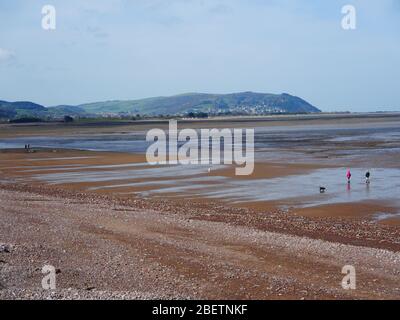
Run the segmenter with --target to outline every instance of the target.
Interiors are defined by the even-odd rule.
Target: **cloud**
[[[13,59],[14,57],[14,53],[6,49],[0,48],[0,62],[7,62]]]
[[[400,94],[396,87],[400,62],[399,26],[400,0],[335,0],[327,1],[305,0],[91,0],[50,1],[57,9],[57,32],[44,32],[40,25],[41,16],[40,3],[45,1],[21,0],[8,1],[0,0],[0,88],[12,101],[32,96],[45,105],[64,104],[78,104],[84,101],[139,98],[147,96],[170,95],[181,92],[201,91],[222,93],[247,90],[273,92],[289,92],[303,97],[326,110],[336,110],[338,105],[353,105],[355,111],[375,110],[377,105],[400,105]],[[341,7],[349,2],[357,7],[357,31],[345,32],[341,27]],[[59,90],[66,86],[70,90]]]

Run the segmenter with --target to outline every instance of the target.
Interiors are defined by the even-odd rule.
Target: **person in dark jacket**
[[[366,179],[366,183],[369,184],[370,182],[370,175],[371,177],[370,171],[367,171],[365,175]]]

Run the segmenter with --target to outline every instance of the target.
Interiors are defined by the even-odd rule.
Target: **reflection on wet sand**
[[[329,206],[339,204],[353,204],[353,215],[371,215],[381,213],[382,207],[376,207],[376,203],[385,203],[385,210],[377,221],[395,218],[396,211],[400,206],[397,196],[400,185],[400,169],[392,168],[377,168],[372,171],[371,184],[366,184],[364,180],[365,168],[352,168],[353,178],[350,185],[345,178],[346,168],[323,168],[301,165],[287,164],[289,170],[285,173],[278,169],[285,165],[274,163],[258,163],[264,170],[247,178],[236,179],[234,175],[229,175],[226,166],[215,166],[210,174],[207,166],[197,165],[184,166],[182,165],[153,167],[144,162],[93,165],[88,163],[94,161],[94,157],[70,157],[62,160],[46,157],[46,150],[36,153],[37,157],[43,156],[42,161],[37,161],[33,167],[29,158],[20,160],[19,165],[5,166],[2,160],[2,172],[12,172],[17,180],[25,182],[29,181],[57,185],[101,193],[112,193],[144,197],[167,197],[179,199],[198,198],[210,198],[234,205],[251,207],[258,203],[260,207],[267,207],[273,204],[280,207],[291,208],[300,213],[314,215],[318,212],[314,208],[325,208],[327,213]],[[117,155],[96,153],[96,159],[105,163],[105,157],[111,163]],[[321,194],[318,190],[322,184],[326,187],[326,192]],[[371,203],[369,211],[361,204]],[[69,151],[74,154],[83,152]],[[133,155],[131,161],[137,161]],[[69,161],[80,162],[73,164]]]
[[[255,172],[249,177],[236,177],[231,166],[213,166],[209,173],[207,165],[180,165],[150,166],[145,160],[143,153],[146,149],[143,132],[134,132],[102,135],[35,137],[28,138],[30,144],[37,147],[70,148],[93,150],[98,152],[44,149],[30,154],[14,151],[0,152],[0,170],[22,182],[43,183],[102,193],[112,193],[144,197],[167,197],[179,199],[199,198],[214,199],[231,205],[264,208],[272,205],[290,209],[299,214],[320,215],[338,215],[342,211],[344,216],[369,215],[377,221],[396,220],[400,211],[400,202],[397,197],[400,186],[400,126],[388,123],[365,126],[361,125],[338,128],[323,125],[292,127],[256,127],[256,161]],[[1,148],[14,147],[23,142],[25,138],[8,138],[1,141]],[[351,184],[347,184],[345,173],[350,166],[353,175]],[[370,185],[365,183],[366,170],[372,173]],[[320,187],[326,188],[326,192],[320,193]]]

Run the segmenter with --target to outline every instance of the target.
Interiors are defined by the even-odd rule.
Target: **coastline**
[[[282,205],[291,203],[290,199],[279,201],[251,201],[247,203],[235,203],[227,199],[208,198],[185,192],[154,193],[148,196],[141,195],[151,190],[188,181],[186,173],[173,168],[167,168],[168,175],[144,174],[150,169],[143,154],[75,150],[55,148],[37,148],[31,154],[20,149],[0,150],[0,243],[10,249],[0,253],[0,299],[261,299],[395,299],[399,297],[400,253],[400,231],[398,218],[376,221],[371,218],[374,212],[396,213],[396,208],[383,201],[368,201],[326,204],[309,208],[285,209]],[[328,161],[301,162],[267,161],[257,163],[256,170],[249,180],[290,178],[322,169],[336,169],[335,156],[330,159],[328,153]],[[25,137],[27,132],[65,135],[134,132],[144,129],[122,126],[110,128],[85,128],[83,132],[75,127],[53,129],[57,131],[44,131],[29,127],[16,131],[16,135]],[[243,181],[233,176],[231,167],[222,167],[208,173],[206,168],[192,173],[197,185],[217,184],[219,178]],[[50,292],[41,290],[42,266],[49,263],[59,269],[57,290]],[[349,264],[357,267],[357,291],[346,291],[341,287],[342,267]],[[349,149],[371,147],[368,141],[348,145]],[[382,165],[386,168],[399,168],[390,156]],[[0,128],[0,137],[7,138],[7,130]],[[355,121],[364,127],[362,120]]]
[[[261,127],[266,126],[272,128],[285,126],[289,127],[316,126],[322,125],[327,126],[337,127],[350,125],[362,127],[365,123],[374,124],[378,124],[397,125],[400,119],[400,112],[393,112],[381,113],[360,113],[297,115],[280,115],[248,117],[222,117],[207,119],[180,119],[178,124],[190,128],[246,128]],[[146,131],[155,128],[168,129],[168,119],[164,120],[130,121],[85,121],[67,124],[58,122],[48,123],[14,124],[0,123],[0,139],[4,138],[47,135],[56,136],[98,133],[108,134],[109,133],[122,133],[134,131]]]

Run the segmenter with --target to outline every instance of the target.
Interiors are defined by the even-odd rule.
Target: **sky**
[[[49,106],[64,104],[74,105],[98,101],[137,99],[156,96],[167,96],[189,92],[226,93],[249,91],[269,93],[289,93],[303,98],[324,111],[400,111],[400,0],[138,0],[0,0],[0,100],[14,101],[27,100]],[[56,30],[42,29],[42,9],[43,5],[53,5],[56,10]],[[342,7],[349,4],[356,8],[356,30],[342,29]]]

